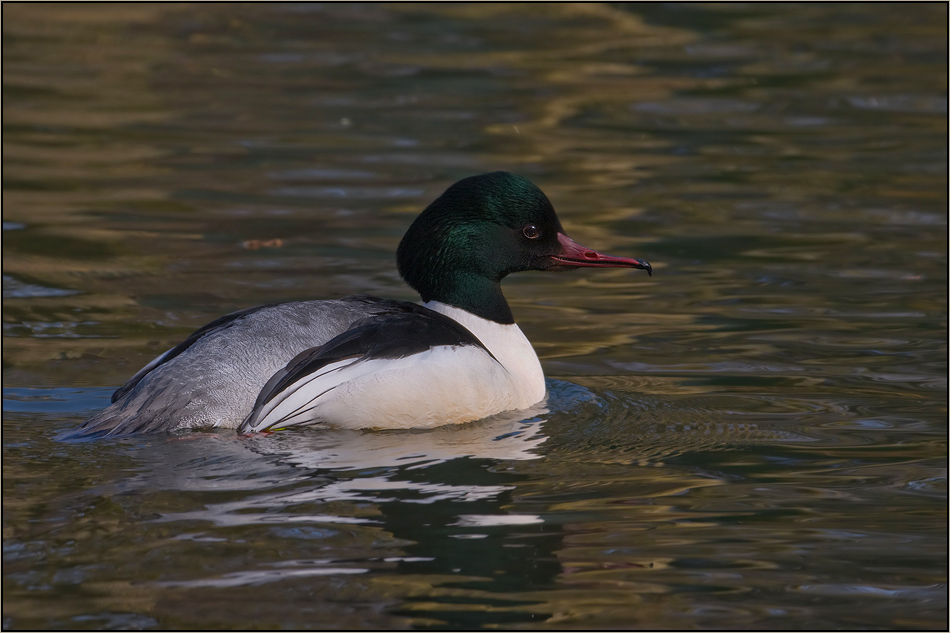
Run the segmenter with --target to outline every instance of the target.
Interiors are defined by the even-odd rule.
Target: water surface
[[[947,621],[947,8],[938,4],[781,5],[7,5],[3,6],[3,628],[603,628],[944,629]],[[243,438],[228,430],[66,444],[51,439],[108,403],[111,393],[146,362],[220,314],[261,303],[365,293],[415,301],[394,270],[393,251],[412,218],[454,180],[498,168],[524,174],[545,190],[574,239],[602,251],[650,260],[654,277],[623,270],[519,275],[504,282],[512,310],[542,359],[551,396],[537,411],[428,432],[355,433],[304,429]]]

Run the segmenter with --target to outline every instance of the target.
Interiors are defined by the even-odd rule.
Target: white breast
[[[545,396],[546,391],[543,372],[536,353],[528,340],[516,324],[500,324],[474,315],[464,310],[435,301],[430,301],[422,304],[426,307],[449,317],[461,324],[474,334],[506,369],[511,377],[516,390],[515,399],[516,405],[510,408],[516,409],[527,408],[541,401]]]

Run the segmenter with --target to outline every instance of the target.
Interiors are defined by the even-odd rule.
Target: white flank
[[[393,429],[426,428],[472,421],[510,410],[525,409],[543,400],[546,392],[543,373],[535,351],[516,324],[502,325],[438,302],[428,302],[425,306],[454,319],[474,334],[494,356],[475,346],[438,346],[405,358],[391,359],[348,359],[330,364],[290,385],[264,406],[254,425],[244,430],[254,431],[314,423],[323,423],[338,428],[359,429],[374,428]]]
[[[358,358],[351,358],[329,364],[310,374],[292,383],[263,406],[261,412],[251,430],[261,430],[273,427],[292,426],[311,420],[313,409],[320,404],[321,398],[341,384],[362,374],[359,370],[365,367],[365,363],[357,366],[356,370],[343,375],[337,375],[341,370],[357,363]]]
[[[345,361],[328,366],[316,374],[291,385],[267,405],[251,430],[255,431],[312,423],[324,423],[337,428],[361,429],[370,428],[427,428],[476,420],[503,411],[520,408],[512,381],[506,369],[479,348],[472,346],[440,346],[406,358]]]

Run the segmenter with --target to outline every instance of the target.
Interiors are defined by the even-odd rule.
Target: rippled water
[[[207,5],[3,5],[3,628],[613,628],[944,629],[947,622],[947,5]],[[301,430],[246,437],[220,430],[63,445],[50,438],[107,404],[112,391],[147,361],[222,313],[255,304],[361,293],[415,300],[394,271],[393,250],[414,215],[454,180],[497,168],[522,173],[546,190],[571,235],[594,248],[651,260],[655,277],[618,270],[522,275],[506,280],[507,297],[549,375],[550,400],[533,412],[432,431],[365,433]]]

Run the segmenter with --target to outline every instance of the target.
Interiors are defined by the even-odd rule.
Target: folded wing
[[[479,392],[489,388],[497,392],[497,385],[507,380],[506,371],[478,339],[467,329],[446,316],[412,303],[392,302],[388,310],[357,322],[349,330],[320,346],[302,352],[272,376],[262,389],[252,411],[239,428],[244,432],[323,422],[359,428],[379,426],[428,426],[457,420],[430,419],[430,413],[445,407],[443,401],[450,398],[449,416],[456,415],[482,417],[477,401],[485,399]],[[467,372],[450,371],[461,361]],[[476,372],[483,377],[475,381]]]

